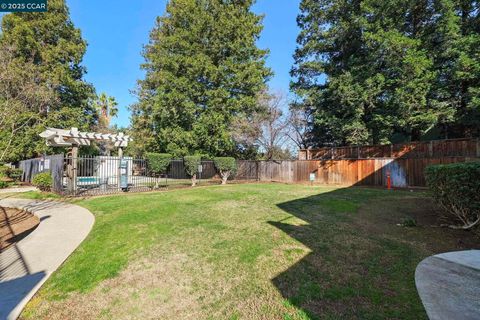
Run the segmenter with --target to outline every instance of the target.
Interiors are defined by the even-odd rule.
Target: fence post
[[[430,158],[434,157],[433,156],[433,141],[430,141],[428,145],[428,153]]]

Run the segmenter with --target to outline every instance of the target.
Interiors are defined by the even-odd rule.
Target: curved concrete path
[[[17,199],[2,199],[0,203],[0,207],[9,207],[23,209],[33,213],[40,219],[40,223],[34,231],[14,245],[0,253],[0,320],[17,318],[26,304],[48,278],[67,258],[80,244],[87,236],[94,224],[94,216],[86,209],[72,204],[50,201],[45,201]]]
[[[425,259],[417,266],[415,274],[415,280],[418,292],[428,315],[431,320],[452,319],[458,320],[475,319],[480,319],[480,250],[466,250],[435,255]]]
[[[39,190],[35,187],[28,186],[26,187],[14,187],[10,188],[0,189],[0,194],[21,193],[22,193],[34,191],[38,191]]]

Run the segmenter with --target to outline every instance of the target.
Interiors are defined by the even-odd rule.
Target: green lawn
[[[157,193],[120,195],[83,200],[77,203],[89,209],[97,216],[94,228],[84,243],[52,277],[28,305],[21,317],[29,319],[316,319],[356,318],[361,319],[420,319],[426,317],[414,286],[414,271],[417,264],[425,257],[437,252],[476,246],[478,239],[466,232],[432,228],[432,202],[422,193],[355,188],[341,189],[311,186],[272,184],[241,184],[183,189]],[[409,228],[398,226],[407,217],[414,217],[420,225]]]

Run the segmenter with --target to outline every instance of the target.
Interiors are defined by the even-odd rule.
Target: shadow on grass
[[[381,228],[384,221],[376,221],[372,216],[368,216],[369,222],[362,221],[358,211],[361,205],[362,211],[381,210],[382,200],[391,195],[382,190],[365,189],[357,187],[337,190],[279,204],[279,208],[299,219],[304,223],[289,223],[289,219],[282,221],[269,221],[271,225],[279,229],[309,248],[310,252],[272,280],[288,304],[295,306],[300,310],[296,318],[303,319],[384,319],[388,318],[421,319],[426,317],[414,285],[414,273],[416,265],[423,257],[424,253],[405,239],[390,237],[387,232],[378,232],[363,226],[363,222],[374,224]],[[396,194],[391,201],[403,201]],[[399,229],[394,223],[384,227]]]

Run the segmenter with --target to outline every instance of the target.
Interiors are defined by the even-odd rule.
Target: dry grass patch
[[[76,292],[72,293],[65,299],[53,301],[46,303],[41,296],[36,297],[34,303],[37,309],[36,315],[38,319],[124,319],[130,318],[139,319],[175,319],[180,313],[183,319],[199,319],[202,314],[201,306],[198,302],[200,296],[193,290],[192,277],[185,270],[186,265],[191,264],[187,255],[176,254],[163,257],[153,257],[133,262],[115,278],[103,281],[93,290],[85,294]]]

